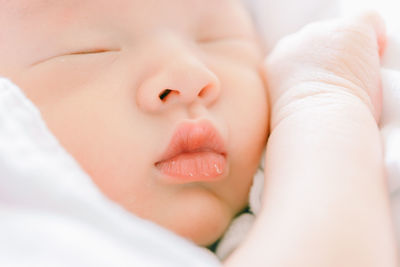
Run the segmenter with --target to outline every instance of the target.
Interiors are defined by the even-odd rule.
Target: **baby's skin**
[[[389,210],[388,193],[384,172],[381,141],[377,125],[380,115],[381,105],[380,57],[385,45],[385,28],[381,18],[374,13],[367,13],[351,19],[342,19],[312,24],[279,42],[265,62],[265,72],[269,85],[271,116],[271,132],[267,147],[265,183],[262,212],[246,241],[226,262],[228,266],[270,266],[345,267],[400,266],[395,244],[393,227]]]
[[[221,236],[234,216],[247,207],[249,190],[267,140],[268,112],[266,89],[259,70],[264,58],[258,37],[250,16],[239,0],[54,0],[0,0],[0,75],[8,78],[18,85],[38,108],[47,125],[63,146],[76,160],[104,195],[130,212],[170,230],[200,246],[210,246]],[[178,144],[178,150],[167,156],[170,144]],[[181,160],[174,159],[175,152],[181,153]],[[182,176],[169,175],[168,168]],[[198,138],[186,138],[192,134]]]
[[[238,0],[114,0],[16,0],[0,1],[0,75],[8,77],[21,88],[39,109],[49,128],[89,175],[104,194],[134,214],[157,223],[202,246],[209,245],[221,236],[233,217],[246,206],[249,188],[266,140],[269,114],[264,84],[259,74],[259,67],[263,57],[250,17]],[[360,18],[350,22],[344,21],[313,25],[281,42],[266,61],[265,80],[269,82],[272,130],[267,150],[265,198],[262,213],[247,240],[226,262],[225,266],[324,267],[334,266],[396,267],[392,227],[389,214],[387,190],[384,180],[381,147],[377,125],[380,107],[378,41],[383,44],[384,37],[379,20],[373,16]],[[156,166],[177,126],[184,122],[196,122],[207,119],[220,132],[226,143],[227,167],[220,179],[210,183],[202,180],[185,183],[164,182]],[[172,89],[168,97],[161,98],[166,89]]]

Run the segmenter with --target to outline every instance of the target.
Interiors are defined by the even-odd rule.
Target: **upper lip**
[[[173,135],[167,148],[162,155],[160,160],[157,163],[171,159],[178,155],[182,153],[202,152],[204,151],[217,153],[225,156],[226,154],[225,148],[223,140],[221,136],[214,126],[207,120],[203,120],[195,123],[193,122],[185,122],[179,125],[176,129]]]

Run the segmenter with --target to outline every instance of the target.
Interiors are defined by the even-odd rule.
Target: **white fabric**
[[[397,12],[393,12],[393,0],[369,0],[368,5],[364,5],[363,9],[372,8],[381,13],[387,24],[388,40],[387,47],[382,60],[383,111],[380,127],[384,143],[385,155],[385,161],[387,169],[389,190],[391,194],[391,201],[394,220],[400,246],[400,26],[400,17]],[[252,12],[269,51],[283,36],[296,31],[309,22],[341,15],[348,16],[360,13],[360,2],[352,1],[308,0],[304,1],[284,0],[280,1],[244,0]],[[253,214],[243,214],[233,221],[218,245],[216,253],[220,259],[225,259],[238,245],[245,237],[260,209],[263,183],[264,160],[262,160],[260,167],[255,176],[253,186],[250,193],[249,205]]]
[[[264,38],[263,39],[267,50],[270,51],[275,44],[284,36],[300,29],[304,25],[311,22],[336,16],[339,12],[340,6],[336,0],[304,0],[300,1],[294,0],[242,0],[252,13],[259,31]]]
[[[122,266],[149,267],[156,266],[185,267],[190,266],[207,267],[220,266],[218,259],[210,252],[152,223],[136,217],[104,197],[75,161],[60,145],[44,124],[39,112],[20,90],[8,81],[0,78],[0,266],[9,267],[44,267],[49,266],[81,267]]]

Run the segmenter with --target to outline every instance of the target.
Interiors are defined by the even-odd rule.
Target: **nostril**
[[[161,93],[159,95],[160,100],[164,101],[162,102],[166,101],[166,97],[170,94],[172,90],[168,89],[166,89]]]
[[[190,102],[196,101],[196,98],[201,98],[203,102],[204,100],[208,101],[208,99],[214,95],[214,84],[210,83],[205,86],[199,91],[197,90],[193,90],[196,88],[185,90],[177,90],[168,88],[161,91],[158,96],[160,100],[164,103],[168,101],[169,98],[170,100],[171,95],[174,95],[181,96],[180,101],[186,102]]]
[[[159,99],[163,102],[165,102],[170,94],[175,94],[179,95],[180,93],[179,91],[171,89],[166,89],[162,91],[159,95]]]
[[[203,97],[209,93],[207,92],[211,89],[212,85],[211,84],[205,87],[200,91],[198,95],[199,97]]]

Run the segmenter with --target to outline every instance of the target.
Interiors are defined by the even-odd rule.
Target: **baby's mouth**
[[[219,180],[226,172],[227,160],[223,140],[217,131],[210,122],[204,120],[197,123],[184,123],[179,126],[175,132],[161,160],[155,163],[155,165],[165,179],[175,182],[214,181]]]

